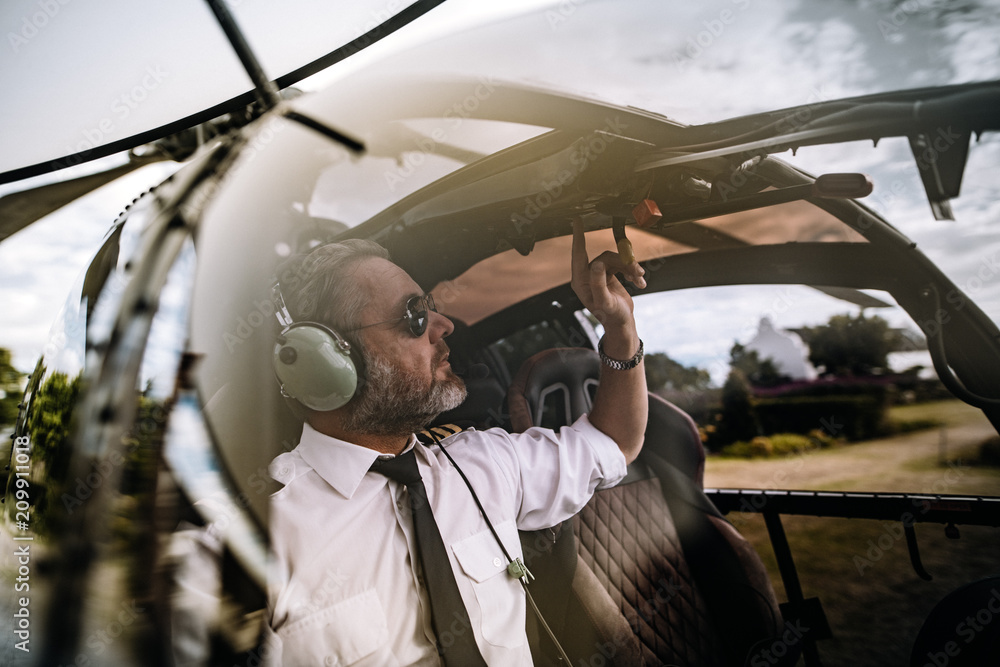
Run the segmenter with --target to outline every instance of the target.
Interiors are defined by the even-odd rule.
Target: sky
[[[484,9],[485,3],[450,1],[375,48],[359,60],[435,38],[421,54],[446,58],[453,70],[543,85],[647,109],[690,124],[841,97],[922,86],[1000,79],[1000,2],[853,0],[738,0],[700,3],[616,2],[608,19],[609,2],[523,2]],[[0,10],[5,43],[0,45],[0,84],[20,92],[16,104],[0,105],[0,126],[5,128],[0,169],[54,158],[99,136],[114,140],[240,91],[247,83],[200,2],[139,3],[67,3],[39,19],[43,2],[10,2]],[[1000,321],[1000,281],[995,268],[1000,251],[999,140],[987,134],[970,151],[961,197],[953,202],[957,221],[934,221],[905,140],[808,148],[778,156],[811,172],[862,171],[872,175],[876,188],[867,202],[906,234],[996,321]],[[0,346],[12,349],[16,367],[29,371],[45,344],[51,324],[115,217],[133,198],[165,177],[174,165],[149,166],[96,191],[0,243]],[[732,342],[750,340],[762,315],[784,328],[820,324],[837,312],[856,312],[856,308],[805,288],[785,286],[699,290],[638,299],[637,311],[647,351],[664,351],[685,364],[705,367],[720,381]],[[338,16],[335,30],[321,31],[315,14],[330,4],[310,2],[276,4],[234,0],[229,3],[269,73],[294,67],[295,58],[311,58],[320,39],[349,39],[391,3],[377,2]],[[0,194],[102,168],[123,158],[112,158],[0,188]],[[352,61],[301,84],[306,90],[317,88],[358,66]],[[912,325],[899,308],[879,312],[897,326]],[[158,30],[136,30],[128,25],[158,25]],[[721,322],[715,314],[722,306],[731,315]]]

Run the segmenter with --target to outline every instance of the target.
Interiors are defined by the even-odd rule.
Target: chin
[[[458,376],[450,366],[443,369],[443,376],[438,372],[435,382],[453,384],[458,386],[465,390],[465,383],[463,379]]]
[[[467,390],[463,380],[453,373],[449,373],[447,378],[439,382],[434,392],[439,407],[443,408],[442,412],[456,408],[464,402],[467,396]]]

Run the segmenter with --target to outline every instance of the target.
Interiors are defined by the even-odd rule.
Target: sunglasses
[[[423,295],[414,296],[407,300],[405,314],[401,317],[378,322],[347,330],[355,331],[383,324],[406,321],[410,332],[415,337],[421,337],[426,330],[429,318],[428,311],[438,312],[433,297],[427,293]]]

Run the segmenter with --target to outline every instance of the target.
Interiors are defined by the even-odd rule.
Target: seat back
[[[554,348],[535,354],[524,362],[512,381],[507,396],[512,431],[518,432],[534,426],[541,426],[558,430],[562,425],[569,424],[590,411],[599,381],[600,361],[596,351],[584,348]],[[655,443],[659,453],[703,488],[705,454],[698,429],[692,418],[675,405],[655,394],[650,393],[646,440]]]
[[[557,430],[562,426],[571,423],[590,410],[598,382],[600,367],[599,357],[591,350],[580,348],[554,348],[537,353],[525,361],[513,379],[507,395],[511,422],[514,431],[521,431],[532,426],[542,426]]]
[[[599,655],[604,664],[731,665],[745,662],[753,645],[775,635],[781,624],[776,599],[762,564],[747,542],[725,521],[703,493],[704,452],[698,432],[689,415],[652,393],[643,452],[616,487],[598,491],[584,509],[552,535],[522,533],[522,543],[529,568],[548,575],[544,584],[535,588],[534,597],[574,664],[590,664]],[[544,423],[543,397],[562,394],[568,409],[564,423],[571,423],[590,407],[588,400],[601,368],[597,353],[583,349],[546,350],[527,360],[513,381],[507,398],[514,432]],[[537,664],[553,663],[553,651],[542,638],[535,650]],[[575,540],[575,548],[566,548],[565,541]]]

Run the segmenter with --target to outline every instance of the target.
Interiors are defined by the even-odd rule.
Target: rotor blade
[[[128,163],[105,171],[9,194],[0,198],[0,242],[43,217],[82,196],[138,168],[167,158],[157,155],[152,155],[147,157],[131,157]]]
[[[460,147],[444,141],[440,141],[418,131],[412,129],[401,123],[397,122],[391,124],[376,139],[366,142],[367,152],[371,155],[392,158],[402,162],[404,152],[411,151],[417,151],[436,154],[453,159],[464,164],[469,164],[487,156],[483,153]]]
[[[892,307],[892,305],[857,289],[834,286],[819,286],[811,285],[810,287],[835,298],[857,305],[863,308],[879,308]]]

